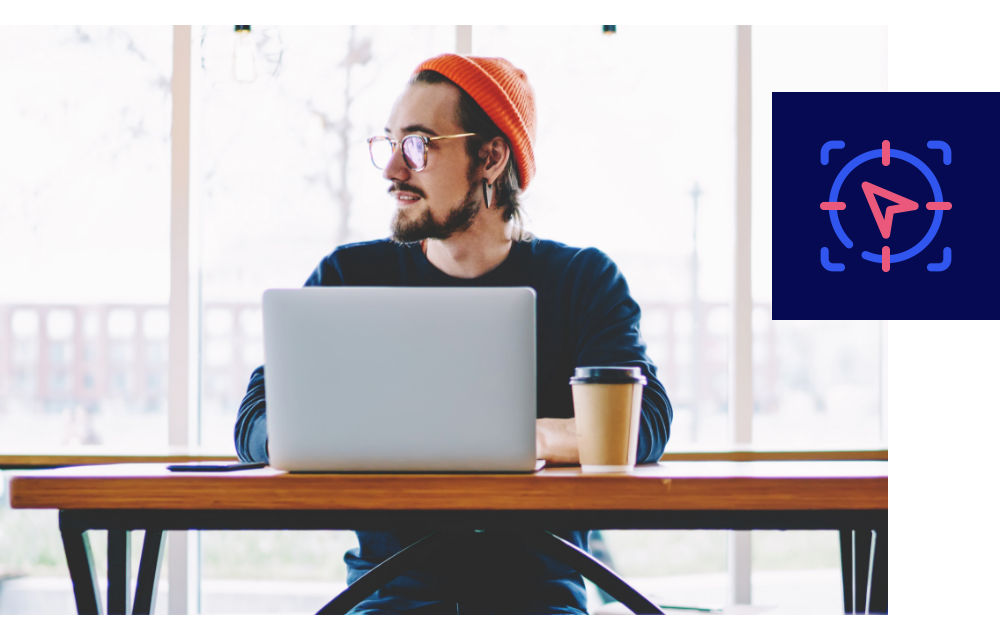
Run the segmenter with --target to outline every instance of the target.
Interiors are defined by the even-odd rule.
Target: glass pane
[[[592,540],[592,550],[602,562],[610,566],[631,585],[660,606],[712,609],[724,606],[729,600],[727,571],[727,533],[723,531],[641,531],[607,530],[601,532],[603,543],[594,536]],[[619,603],[611,603],[592,587],[588,603],[591,611],[625,611]]]
[[[251,82],[233,75],[239,40],[232,27],[194,27],[193,31],[193,204],[201,221],[202,311],[202,444],[224,451],[233,451],[232,427],[252,369],[261,364],[260,295],[268,287],[300,287],[320,259],[341,243],[387,236],[391,211],[386,208],[384,180],[370,162],[366,138],[383,130],[388,111],[418,61],[453,47],[453,27],[252,27],[249,37],[256,75]]]
[[[674,450],[727,442],[729,306],[732,284],[732,222],[735,185],[735,30],[730,27],[681,28],[621,26],[614,35],[593,27],[474,27],[472,40],[474,55],[501,55],[525,70],[535,89],[538,119],[536,155],[537,175],[523,197],[527,228],[538,236],[578,246],[598,246],[620,266],[643,312],[641,331],[676,412],[669,447]]]
[[[171,27],[0,27],[0,85],[4,86],[0,111],[0,272],[0,451],[48,453],[89,445],[150,450],[166,444],[166,308],[169,292],[169,242]],[[6,495],[0,495],[0,571],[3,580],[0,613],[73,613],[75,607],[54,512],[10,510]],[[96,562],[103,562],[103,537],[91,536]]]
[[[266,287],[300,287],[321,259],[341,243],[388,236],[390,217],[382,174],[371,165],[366,139],[383,131],[390,108],[418,62],[454,47],[454,27],[286,27],[252,26],[249,36],[238,36],[231,27],[194,27],[192,31],[193,206],[201,223],[201,421],[203,446],[233,453],[233,425],[252,370],[263,362],[260,298]],[[277,611],[315,612],[341,589],[346,578],[342,554],[357,543],[352,532],[207,532],[202,535],[204,577],[202,611],[210,613]],[[246,579],[269,580],[267,601],[258,601]]]
[[[751,536],[752,562],[753,570],[751,591],[753,604],[765,613],[843,614],[843,587],[840,560],[839,533],[835,531],[752,531]]]
[[[882,323],[875,321],[771,321],[771,203],[772,195],[771,156],[771,91],[884,91],[887,87],[887,33],[885,27],[753,27],[753,208],[752,281],[754,301],[754,444],[767,448],[811,448],[872,447],[886,444],[882,426],[883,348]]]
[[[753,444],[759,448],[804,449],[871,447],[886,445],[882,429],[883,323],[872,321],[771,321],[771,208],[772,194],[771,155],[771,91],[883,91],[887,85],[887,35],[884,27],[754,27],[752,35],[752,102],[753,174],[752,253],[754,400]],[[809,613],[840,613],[843,607],[838,538],[836,532],[752,532],[753,604],[765,608],[780,606],[783,611]]]
[[[17,63],[0,65],[4,97],[0,104],[0,220],[0,273],[6,274],[0,293],[0,441],[4,450],[49,450],[86,444],[149,448],[165,443],[166,346],[166,306],[169,293],[169,260],[171,27],[1,27],[0,58]],[[149,314],[160,319],[152,325],[143,324]]]

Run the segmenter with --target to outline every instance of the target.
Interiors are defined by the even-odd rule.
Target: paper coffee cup
[[[581,467],[586,472],[617,472],[628,471],[635,467],[641,410],[642,390],[647,381],[639,367],[578,367],[570,381],[572,391]]]

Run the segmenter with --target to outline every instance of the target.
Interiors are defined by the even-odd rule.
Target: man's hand
[[[575,419],[542,418],[536,420],[536,453],[537,457],[553,464],[579,464],[579,454]]]

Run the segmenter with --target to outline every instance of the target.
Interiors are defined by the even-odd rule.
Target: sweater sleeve
[[[655,462],[661,457],[669,437],[672,418],[672,407],[663,384],[657,377],[657,369],[646,353],[646,346],[639,332],[640,308],[631,295],[624,277],[611,259],[596,249],[580,251],[576,259],[581,261],[581,268],[573,270],[577,275],[573,284],[574,317],[577,324],[576,366],[636,366],[641,368],[648,381],[643,390],[637,457],[638,463]]]
[[[264,366],[259,366],[252,372],[246,393],[240,405],[234,430],[234,439],[236,451],[240,460],[246,462],[269,462],[266,415]],[[306,281],[304,286],[333,286],[343,284],[343,276],[334,253],[323,259]]]
[[[264,366],[259,366],[252,372],[247,390],[244,398],[240,405],[235,430],[235,443],[238,456],[241,461],[248,462],[267,462],[269,458],[267,448],[266,414],[264,378]]]

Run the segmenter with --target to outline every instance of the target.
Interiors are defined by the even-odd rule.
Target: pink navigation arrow
[[[862,182],[862,188],[873,214],[880,233],[884,239],[888,239],[891,231],[892,219],[894,214],[918,210],[919,206],[916,202],[868,182]],[[884,215],[875,198],[876,195],[896,203],[886,208]]]

